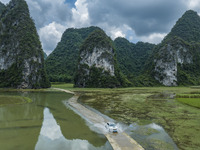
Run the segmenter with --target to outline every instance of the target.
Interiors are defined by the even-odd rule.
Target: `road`
[[[95,112],[87,108],[81,104],[77,101],[79,97],[78,95],[77,95],[73,92],[67,90],[55,88],[54,89],[66,92],[72,94],[74,94],[74,96],[68,100],[64,101],[64,103],[66,106],[70,105],[76,113],[77,113],[87,121],[95,125],[101,131],[102,131],[110,143],[114,150],[144,150],[144,148],[140,145],[132,138],[127,134],[124,132],[114,133],[110,133],[106,132],[101,128],[105,126],[105,125],[108,120]]]

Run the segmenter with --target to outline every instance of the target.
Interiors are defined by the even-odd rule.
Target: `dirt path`
[[[74,94],[74,96],[68,100],[64,101],[65,106],[66,105],[70,105],[74,109],[82,116],[88,121],[93,124],[97,127],[99,127],[99,130],[101,130],[107,138],[114,150],[144,150],[137,142],[124,132],[118,133],[119,134],[114,134],[106,132],[101,128],[105,126],[105,125],[108,120],[104,118],[100,115],[87,108],[79,103],[77,102],[78,98],[80,97],[73,92],[67,90],[55,88],[54,89],[66,92],[72,94]]]

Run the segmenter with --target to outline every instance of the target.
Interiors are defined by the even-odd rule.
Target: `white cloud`
[[[134,37],[133,36],[129,36],[128,40],[131,41],[133,41]]]
[[[168,33],[154,33],[152,34],[148,35],[150,36],[143,36],[139,37],[141,41],[146,42],[153,43],[157,44],[160,43],[167,34]]]
[[[62,25],[55,22],[54,22],[50,23],[50,24],[43,27],[39,29],[39,35],[42,42],[43,49],[45,49],[45,51],[47,54],[51,53],[51,51],[55,48],[57,44],[60,40],[63,32],[65,31],[66,27]]]
[[[121,37],[125,37],[125,34],[122,33],[122,31],[117,30],[119,31],[114,32],[114,38]]]
[[[188,7],[189,9],[193,9],[200,8],[200,0],[188,0]]]
[[[90,25],[98,26],[104,30],[112,39],[119,37],[125,37],[132,42],[142,41],[147,42],[155,43],[159,43],[170,30],[173,26],[176,20],[183,14],[186,9],[193,9],[200,13],[200,0],[155,0],[126,0],[122,1],[116,0],[76,0],[74,5],[69,4],[67,0],[26,0],[29,6],[31,16],[35,21],[36,25],[43,47],[44,51],[48,54],[55,48],[57,43],[60,41],[62,34],[67,28],[71,27],[78,28],[92,26]],[[11,0],[0,0],[2,3],[7,3]],[[69,7],[73,5],[73,8]]]
[[[112,25],[114,26],[109,25],[107,22],[103,22],[101,23],[95,24],[95,26],[97,26],[101,28],[105,31],[107,35],[111,37],[113,40],[118,37],[126,37],[126,33],[130,30],[132,29],[128,26],[124,24],[121,24],[123,25],[116,27],[118,26]]]
[[[71,27],[83,27],[90,26],[90,23],[88,11],[86,0],[77,0],[75,3],[75,8],[72,8],[72,19],[71,23],[69,23],[67,24]]]
[[[68,3],[65,3],[68,1],[62,0],[27,0],[30,10],[31,14],[34,19],[36,23],[37,29],[39,33],[40,37],[43,47],[44,51],[48,54],[53,50],[54,50],[57,44],[60,40],[63,33],[68,27],[78,28],[90,26],[90,22],[89,17],[86,0],[77,0],[75,4],[75,8],[70,8]]]
[[[71,18],[71,9],[69,6],[69,4],[65,3],[65,0],[27,0],[27,4],[28,3],[31,15],[35,21],[36,25],[38,29],[47,25],[52,22],[56,22],[60,24],[65,24],[65,22],[70,20]]]
[[[125,34],[125,30],[124,32],[123,28],[111,27],[107,27],[106,30],[108,35],[111,36],[111,37],[113,40],[118,37],[125,37],[126,35]]]
[[[2,3],[6,4],[11,0],[1,0]]]
[[[153,33],[162,33],[169,32],[170,29],[174,23],[181,15],[187,7],[185,3],[182,2],[185,0],[139,0],[141,1],[135,0],[122,0],[124,1],[116,0],[87,0],[88,2],[88,9],[91,23],[94,24],[98,24],[104,22],[105,22],[110,26],[114,26],[120,28],[122,27],[122,24],[125,24],[132,28],[137,36],[147,36]]]

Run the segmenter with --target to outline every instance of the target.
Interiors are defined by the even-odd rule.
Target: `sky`
[[[79,28],[91,26],[97,26],[103,29],[113,40],[118,37],[125,37],[130,41],[134,43],[140,41],[158,44],[170,31],[173,26],[176,22],[183,14],[187,10],[191,9],[197,11],[200,15],[200,0],[26,0],[28,4],[30,10],[30,14],[34,21],[44,50],[49,55],[55,48],[60,40],[63,33],[67,28]],[[2,2],[6,5],[9,1],[9,0],[0,0]]]

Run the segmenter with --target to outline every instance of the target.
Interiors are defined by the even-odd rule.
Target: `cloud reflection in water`
[[[35,147],[35,150],[42,150],[46,149],[51,150],[61,150],[65,149],[70,150],[103,150],[110,149],[110,146],[108,142],[103,146],[101,147],[95,147],[86,140],[82,140],[78,139],[70,140],[66,139],[63,135],[60,127],[57,123],[54,117],[47,107],[44,110],[44,118],[42,126],[39,137],[37,143]]]

